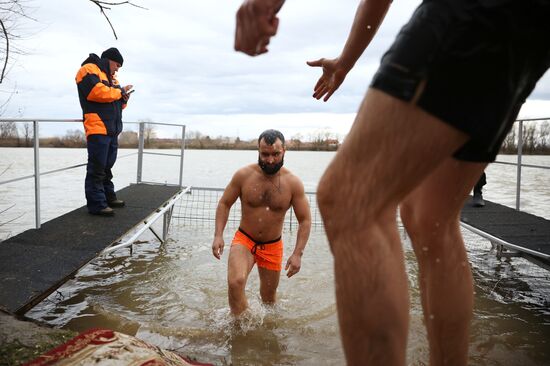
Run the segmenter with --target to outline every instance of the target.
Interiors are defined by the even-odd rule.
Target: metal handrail
[[[516,205],[515,209],[520,211],[521,201],[521,189],[522,167],[549,169],[549,166],[536,165],[530,164],[522,164],[523,150],[523,123],[526,122],[542,121],[546,121],[550,120],[550,118],[533,118],[529,119],[519,119],[515,121],[519,123],[518,130],[517,162],[518,163],[514,163],[495,161],[495,163],[505,165],[513,165],[517,166],[516,173]]]
[[[189,186],[171,199],[163,208],[155,213],[152,217],[147,219],[146,225],[141,228],[122,244],[114,245],[103,250],[100,254],[106,254],[132,245],[137,238],[155,222],[179,200],[182,196],[190,191],[191,187]]]
[[[183,181],[183,164],[185,144],[185,125],[155,122],[140,122],[128,121],[123,124],[139,124],[139,130],[138,160],[137,175],[137,184],[142,183],[141,179],[143,166],[143,154],[163,155],[180,156],[179,183],[179,187],[182,187]],[[37,229],[41,227],[40,184],[40,176],[56,173],[88,165],[85,163],[61,168],[45,172],[40,172],[40,157],[39,152],[40,148],[39,143],[40,138],[39,129],[39,123],[43,122],[64,123],[84,122],[82,119],[56,119],[34,118],[0,118],[0,123],[13,122],[20,123],[33,122],[33,139],[34,161],[34,174],[15,178],[0,182],[0,185],[11,183],[22,180],[34,178],[35,204],[35,226]],[[152,153],[143,151],[145,124],[160,125],[178,127],[182,127],[182,138],[181,151],[179,155],[173,154]],[[137,154],[133,153],[118,157],[123,158]]]
[[[87,165],[87,163],[83,163],[71,166],[70,166],[49,171],[40,173],[40,176],[43,176],[63,171],[69,170]],[[32,178],[35,175],[27,175],[29,176],[25,176],[4,181],[0,181],[0,185],[1,185],[14,182]],[[125,158],[131,156],[138,154],[136,153],[132,153],[130,154],[125,155],[121,156],[118,156],[117,159]]]

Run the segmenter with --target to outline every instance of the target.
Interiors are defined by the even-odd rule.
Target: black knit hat
[[[105,58],[119,63],[122,67],[123,63],[123,58],[121,54],[117,48],[111,47],[103,52],[101,55],[101,58]]]

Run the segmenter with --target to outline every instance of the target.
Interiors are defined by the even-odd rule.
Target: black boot
[[[115,200],[110,200],[107,202],[109,207],[113,208],[117,208],[124,207],[125,205],[125,201],[118,199],[113,199]]]
[[[104,208],[96,212],[89,212],[94,215],[105,216],[113,216],[114,214],[114,210],[111,209],[113,208],[107,207]]]
[[[474,193],[472,203],[474,207],[481,207],[485,206],[485,203],[481,191],[474,191]]]

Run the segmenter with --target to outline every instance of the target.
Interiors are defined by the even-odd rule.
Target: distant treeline
[[[204,135],[197,131],[189,131],[186,136],[185,145],[186,149],[252,150],[257,150],[257,139],[245,140],[223,136],[213,137]],[[522,151],[526,154],[539,154],[543,155],[550,154],[550,122],[546,121],[538,122],[525,122],[522,130],[523,140]],[[315,151],[336,151],[342,142],[326,131],[311,135],[308,141],[303,141],[300,135],[294,136],[286,141],[287,149],[292,150]],[[0,147],[28,147],[33,146],[32,129],[30,124],[25,124],[18,129],[15,122],[0,123]],[[40,138],[40,147],[86,148],[85,133],[81,130],[69,130],[64,136],[58,137]],[[157,138],[154,125],[147,124],[144,131],[144,147],[148,149],[179,149],[182,143],[180,138]],[[505,139],[499,153],[506,154],[516,154],[518,147],[518,126],[517,123]],[[123,131],[119,137],[119,148],[138,148],[138,134],[134,131]]]

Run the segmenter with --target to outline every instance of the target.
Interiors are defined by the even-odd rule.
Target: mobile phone
[[[131,90],[125,93],[129,95],[130,94],[134,92],[136,90],[134,89]]]

